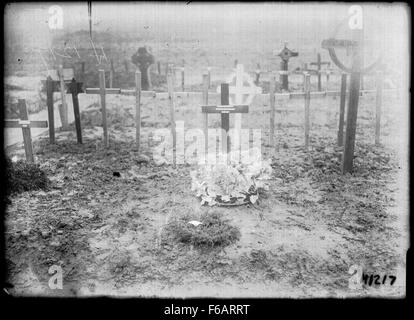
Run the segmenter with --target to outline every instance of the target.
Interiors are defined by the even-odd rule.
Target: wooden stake
[[[110,67],[111,65],[109,76],[109,87],[112,88],[113,88],[113,78],[115,73],[114,70],[113,63],[113,59],[111,59],[110,62]]]
[[[185,89],[185,72],[184,67],[182,67],[181,72],[181,84],[182,90],[184,93]]]
[[[79,105],[78,96],[77,83],[75,79],[72,79],[71,86],[71,90],[73,105],[74,114],[76,131],[77,137],[77,142],[82,145],[82,136],[81,125],[80,116]]]
[[[175,168],[176,162],[176,138],[175,117],[174,102],[173,81],[173,76],[171,72],[168,72],[167,76],[168,96],[170,108],[170,117],[171,129],[173,137],[173,164]]]
[[[260,65],[261,64],[257,63],[257,68],[255,72],[256,74],[255,81],[254,83],[258,86],[260,82],[260,73],[261,73],[260,69]]]
[[[308,150],[309,148],[309,141],[310,121],[310,109],[309,111],[310,105],[310,74],[306,73],[305,76],[304,90],[305,92],[305,149]]]
[[[54,118],[54,108],[53,103],[54,105],[53,96],[53,90],[54,88],[53,81],[49,75],[46,81],[47,101],[48,114],[49,128],[49,138],[50,144],[54,144],[55,142],[55,137]]]
[[[82,61],[81,64],[81,79],[83,83],[86,83],[85,74],[85,61]]]
[[[26,126],[22,126],[23,139],[24,143],[25,153],[27,162],[29,162],[34,163],[34,159],[32,145],[31,134],[30,127]],[[28,113],[26,103],[24,99],[18,99],[18,103],[20,116],[20,120],[28,120]]]
[[[125,59],[124,62],[125,70],[128,75],[129,72],[128,61]]]
[[[339,125],[337,137],[337,145],[339,146],[343,146],[344,138],[344,125],[345,107],[346,99],[347,79],[347,74],[343,73],[341,76],[341,83],[340,100],[339,121]]]
[[[148,82],[148,90],[151,91],[152,89],[152,83],[150,70],[152,65],[150,65],[146,70]]]
[[[161,75],[161,66],[160,61],[157,61],[157,66],[158,74]]]
[[[137,69],[135,73],[136,91],[135,93],[136,97],[136,112],[135,116],[136,132],[136,142],[138,153],[140,150],[140,140],[141,120],[140,108],[141,102],[141,72]]]
[[[203,117],[203,125],[205,144],[205,155],[206,163],[207,165],[208,145],[208,114],[204,112]],[[208,105],[208,97],[209,81],[209,77],[208,72],[204,72],[206,73],[203,73],[203,94],[202,101],[203,99],[203,104]]]
[[[100,97],[101,107],[102,118],[103,132],[103,138],[104,146],[107,147],[108,145],[108,137],[107,124],[106,111],[105,82],[105,71],[101,69],[99,71]]]
[[[269,143],[272,149],[272,153],[275,146],[274,138],[275,124],[275,79],[273,73],[270,78],[270,85],[269,89],[270,99],[270,134],[269,139],[270,137]]]
[[[376,112],[375,133],[375,145],[379,145],[380,143],[381,122],[382,105],[382,101],[383,81],[383,75],[382,71],[377,73],[376,82],[376,88],[377,92],[376,93]]]
[[[319,91],[323,90],[321,88],[321,56],[319,52],[317,55],[317,59],[318,69],[317,67],[318,72],[317,76],[318,84],[318,91]]]
[[[342,172],[344,174],[352,172],[353,166],[353,162],[355,142],[356,127],[359,97],[360,83],[360,72],[352,72],[350,79],[350,87],[348,107],[347,114],[346,123],[345,144],[343,157]]]
[[[64,81],[63,72],[63,66],[59,64],[59,70],[58,74],[60,82],[60,87],[62,103],[62,107],[59,110],[62,126],[62,130],[67,130],[68,126],[68,109],[66,99],[65,85]]]
[[[222,150],[223,154],[227,155],[229,153],[230,149],[230,143],[228,134],[229,130],[229,113],[221,113],[222,135]],[[227,83],[222,83],[221,86],[221,105],[229,105],[229,84]]]
[[[208,79],[208,88],[210,88],[211,84],[211,67],[207,67]]]

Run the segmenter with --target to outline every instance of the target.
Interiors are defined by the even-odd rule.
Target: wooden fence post
[[[157,61],[157,65],[158,75],[161,75],[161,66],[160,61]]]
[[[350,83],[349,98],[347,114],[346,121],[345,144],[344,148],[342,168],[342,173],[344,174],[352,172],[353,168],[353,163],[355,143],[355,139],[357,118],[359,96],[360,86],[360,72],[352,72],[350,78]],[[358,70],[356,67],[354,70]]]
[[[181,70],[181,84],[182,90],[184,93],[185,89],[185,74],[184,65]]]
[[[141,113],[140,109],[141,101],[141,72],[137,69],[135,73],[136,91],[135,93],[136,97],[136,111],[135,115],[136,135],[136,142],[138,153],[140,150],[140,141],[141,121]]]
[[[305,92],[305,142],[305,149],[308,150],[309,148],[309,141],[310,121],[310,109],[309,111],[310,105],[310,74],[306,73],[305,76],[304,90]]]
[[[229,113],[221,113],[222,135],[222,152],[226,157],[226,164],[228,160],[228,155],[230,151],[230,138],[228,134],[229,130],[229,121],[230,121],[229,117]],[[227,83],[222,83],[221,86],[221,105],[229,105],[229,84]]]
[[[99,76],[100,94],[101,110],[102,116],[103,134],[103,138],[104,146],[107,147],[108,145],[108,137],[107,124],[106,111],[105,82],[105,72],[102,68],[99,71]]]
[[[208,88],[210,88],[211,84],[211,67],[207,67],[208,79]]]
[[[54,117],[54,105],[53,96],[54,86],[53,81],[49,75],[46,81],[47,101],[48,114],[49,128],[49,138],[50,144],[54,144],[55,142],[55,138]]]
[[[81,81],[84,83],[86,83],[85,74],[85,61],[82,61],[81,64]]]
[[[113,60],[111,57],[110,61],[110,65],[109,80],[109,87],[112,88],[113,88],[113,82],[114,72],[115,74],[113,64]]]
[[[205,143],[205,162],[207,165],[208,145],[208,113],[204,113],[203,116],[203,127]],[[203,73],[203,94],[202,98],[203,100],[203,104],[208,105],[208,98],[209,80],[209,76],[207,71]]]
[[[79,105],[78,94],[77,83],[75,79],[72,79],[72,81],[70,85],[71,86],[70,88],[72,96],[74,115],[75,123],[77,138],[77,142],[82,145],[82,136],[81,125],[80,116]]]
[[[337,144],[339,147],[343,146],[344,138],[344,127],[345,107],[346,100],[347,80],[347,75],[348,74],[344,73],[341,76],[341,83],[340,100],[339,121],[339,125],[337,137]]]
[[[376,108],[375,135],[375,145],[379,145],[380,143],[381,123],[382,103],[383,80],[383,74],[382,72],[378,72],[376,76]]]
[[[273,154],[275,146],[274,138],[275,124],[275,78],[273,74],[272,74],[270,78],[270,85],[269,89],[270,99],[270,138],[269,142],[270,146],[272,149],[272,154]]]
[[[22,126],[23,137],[24,143],[25,152],[26,156],[26,160],[33,163],[34,161],[33,151],[32,147],[32,143],[30,127],[26,126]],[[28,120],[28,113],[26,103],[24,99],[18,99],[18,103],[20,116],[20,120]]]
[[[261,75],[260,65],[261,64],[257,63],[257,69],[255,71],[255,79],[254,83],[258,86],[260,82],[260,73]]]
[[[173,165],[175,168],[176,164],[176,132],[175,117],[174,102],[173,81],[173,76],[171,72],[171,70],[170,69],[167,75],[168,96],[170,108],[170,118],[171,128],[173,139]]]
[[[67,130],[69,125],[68,124],[68,109],[66,99],[65,84],[63,74],[63,66],[59,64],[58,77],[59,75],[60,84],[61,98],[62,102],[62,106],[59,110],[62,126],[62,130]]]

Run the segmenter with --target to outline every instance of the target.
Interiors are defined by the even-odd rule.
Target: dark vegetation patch
[[[210,212],[212,213],[207,213],[198,218],[189,214],[183,215],[172,220],[166,226],[165,231],[168,239],[172,239],[178,242],[194,245],[196,247],[225,247],[239,240],[240,238],[240,233],[239,229],[229,224],[228,220],[224,219],[222,215],[216,212]],[[201,222],[198,226],[188,223],[193,220]]]
[[[32,190],[47,189],[49,181],[45,172],[40,168],[38,164],[34,164],[21,160],[13,163],[8,157],[6,161],[7,167],[6,166],[7,180],[7,194],[10,195]]]

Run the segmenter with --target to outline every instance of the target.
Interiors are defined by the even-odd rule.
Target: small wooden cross
[[[222,136],[222,152],[227,155],[230,151],[230,142],[228,133],[229,131],[229,113],[248,113],[248,105],[229,105],[229,83],[221,83],[221,105],[206,105],[202,106],[202,113],[208,114],[211,113],[221,113],[221,127],[223,135]],[[205,153],[207,154],[208,149]]]
[[[320,73],[322,65],[330,65],[330,62],[325,61],[321,61],[321,55],[319,52],[317,55],[317,61],[315,62],[311,62],[310,65],[312,65],[317,66],[318,76],[318,91],[322,91],[321,88],[321,73]]]
[[[30,128],[48,128],[48,121],[30,121],[28,118],[28,113],[26,103],[24,99],[19,99],[18,102],[20,118],[19,120],[5,120],[5,128],[22,128],[24,146],[25,150],[26,160],[33,163],[34,161],[31,134]]]

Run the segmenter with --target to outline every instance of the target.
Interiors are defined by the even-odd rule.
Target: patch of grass
[[[6,163],[7,167],[6,171],[7,175],[7,194],[11,195],[31,190],[43,189],[47,189],[49,181],[44,171],[40,169],[39,165],[30,163],[20,160],[14,163],[7,157]]]
[[[215,212],[203,214],[200,219],[188,214],[176,218],[169,222],[164,229],[168,238],[182,243],[191,244],[197,247],[222,247],[227,246],[239,240],[240,238],[240,233],[239,229],[229,224],[227,220],[223,218],[222,214]],[[200,221],[201,225],[195,226],[188,223],[193,220]]]

